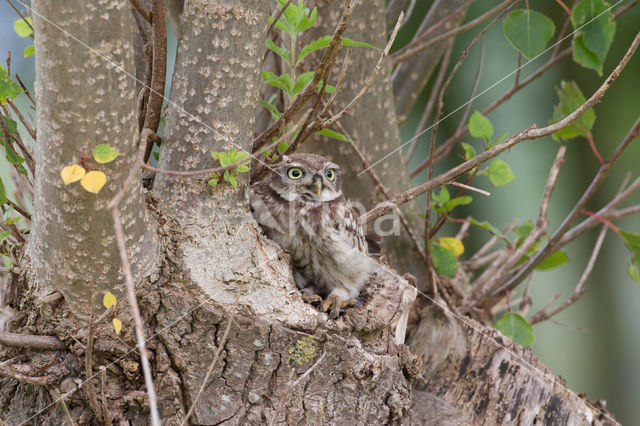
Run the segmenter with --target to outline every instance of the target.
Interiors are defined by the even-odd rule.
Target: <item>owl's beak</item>
[[[316,174],[313,178],[313,188],[315,191],[316,195],[320,195],[323,189],[323,186],[322,177]]]

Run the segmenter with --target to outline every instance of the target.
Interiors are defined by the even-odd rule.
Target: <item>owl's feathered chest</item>
[[[302,199],[287,201],[267,185],[258,183],[252,188],[251,203],[256,220],[261,224],[268,237],[275,241],[292,256],[294,266],[305,279],[310,281],[323,292],[329,291],[336,286],[344,286],[349,288],[349,294],[357,291],[369,275],[371,268],[367,253],[366,239],[353,211],[342,196],[328,202],[314,202]]]

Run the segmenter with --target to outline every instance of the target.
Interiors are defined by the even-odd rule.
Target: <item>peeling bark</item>
[[[38,130],[37,169],[35,180],[34,213],[28,248],[33,274],[32,285],[41,296],[59,289],[78,313],[88,313],[91,296],[109,290],[118,291],[122,276],[111,216],[105,206],[119,189],[135,159],[137,131],[135,80],[125,73],[135,74],[128,1],[93,0],[68,2],[64,6],[35,0],[36,89]],[[125,235],[135,277],[141,277],[157,259],[157,249],[149,231],[150,224],[145,211],[141,185],[137,183],[130,188],[121,205]],[[95,146],[101,143],[108,144],[123,154],[114,161],[103,165],[87,160],[91,167],[105,172],[108,181],[99,194],[88,193],[77,183],[64,185],[60,176],[63,167],[78,162],[80,153],[89,158]],[[92,48],[86,48],[40,17],[46,18]]]
[[[568,390],[563,379],[555,376],[552,371],[541,363],[531,350],[514,343],[495,330],[466,317],[464,323],[443,311],[440,307],[432,305],[423,310],[421,322],[410,338],[412,350],[424,359],[422,374],[425,379],[424,384],[416,383],[412,397],[413,420],[415,424],[508,424],[529,425],[533,424],[554,425],[616,425],[603,402],[587,402],[584,397]],[[598,409],[606,413],[606,418]]]

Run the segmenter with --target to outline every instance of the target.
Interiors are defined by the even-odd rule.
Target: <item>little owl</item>
[[[294,278],[306,301],[323,298],[322,311],[330,311],[330,318],[337,317],[342,307],[355,305],[355,299],[375,268],[375,264],[368,256],[367,241],[357,219],[357,215],[348,204],[342,194],[339,166],[319,155],[307,154],[294,154],[284,157],[282,162],[276,164],[270,175],[252,186],[250,200],[254,217],[269,237],[290,253],[293,262]]]

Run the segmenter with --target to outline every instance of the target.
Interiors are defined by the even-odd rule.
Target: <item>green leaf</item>
[[[120,155],[120,153],[109,145],[107,144],[99,144],[94,148],[93,153],[94,160],[99,163],[102,164],[108,163],[112,161]]]
[[[309,71],[311,72],[306,72],[299,75],[296,79],[293,89],[293,95],[295,95],[301,91],[313,78],[315,73],[314,71]]]
[[[489,141],[493,133],[493,128],[491,123],[488,118],[487,118],[478,111],[476,110],[472,115],[469,120],[469,124],[468,125],[470,134],[474,137],[484,139]]]
[[[7,225],[11,225],[15,223],[20,220],[20,217],[14,217],[13,215],[15,212],[13,206],[9,206],[9,207],[4,213],[3,218],[3,222]]]
[[[348,138],[344,135],[338,132],[328,129],[322,129],[322,130],[314,132],[314,133],[326,136],[346,142],[354,142]]]
[[[497,144],[498,143],[504,139],[508,134],[510,132],[504,132],[496,138],[493,145]]]
[[[345,46],[362,47],[370,48],[376,50],[380,50],[380,49],[368,43],[360,42],[355,41],[349,38],[342,37],[341,40],[341,44]]]
[[[299,63],[303,58],[309,54],[321,49],[329,46],[333,36],[325,36],[317,39],[304,46],[301,50],[298,56],[297,63]],[[359,42],[353,40],[349,38],[344,38],[344,36],[341,40],[341,44],[345,46],[364,47],[375,49],[380,50],[372,45],[367,43]]]
[[[31,45],[32,46],[27,46],[24,51],[24,57],[25,59],[31,56],[35,53],[35,46]]]
[[[291,79],[289,74],[287,73],[277,76],[272,72],[263,70],[261,73],[263,79],[265,83],[279,88],[289,95],[291,95]]]
[[[470,196],[461,196],[453,199],[444,203],[442,207],[446,212],[450,212],[452,210],[456,207],[462,205],[467,205],[471,203],[472,201],[472,197]]]
[[[11,135],[16,136],[17,124],[17,122],[13,120],[8,117],[4,116],[4,120]],[[4,134],[0,129],[0,135],[4,135]],[[4,137],[0,136],[0,140],[4,139],[2,138]]]
[[[260,99],[259,101],[260,105],[264,107],[270,112],[273,119],[276,120],[281,116],[281,113],[280,113],[275,105],[266,101]]]
[[[518,237],[518,245],[531,233],[534,227],[532,223],[529,221],[525,221],[524,224],[517,227],[514,232]]]
[[[430,251],[432,256],[433,263],[436,270],[440,275],[452,278],[456,277],[457,261],[455,253],[451,250],[436,244],[429,242]]]
[[[6,104],[5,98],[8,97],[14,99],[22,92],[22,88],[18,84],[11,80],[7,71],[1,64],[0,67],[0,104],[2,105]]]
[[[295,27],[295,32],[300,33],[310,28],[315,24],[317,17],[317,8],[314,8],[308,16],[308,9],[304,10],[302,14],[301,18],[298,23]],[[300,8],[303,9],[302,2],[300,2],[301,5]]]
[[[290,33],[291,33],[291,31],[288,22],[287,23],[285,19],[280,19],[276,22],[275,27],[285,32]],[[273,24],[274,19],[270,16],[268,19],[269,24]]]
[[[26,17],[26,23],[24,19],[19,19],[14,22],[14,30],[20,37],[25,38],[31,36],[33,33],[33,23],[31,17]]]
[[[523,317],[517,313],[507,312],[502,317],[495,325],[494,328],[515,342],[525,347],[531,346],[534,342],[535,338],[532,325]]]
[[[6,193],[4,185],[2,180],[0,177],[0,205],[3,205],[7,203]]]
[[[628,275],[635,281],[640,282],[640,257],[635,257],[635,259],[632,259],[632,263],[628,266],[627,271]]]
[[[532,10],[519,9],[513,11],[507,16],[503,22],[503,28],[505,36],[510,44],[526,58],[531,59],[544,51],[547,43],[551,38],[555,31],[555,26],[553,22],[543,14]]]
[[[287,49],[276,45],[271,39],[267,38],[265,41],[265,46],[266,48],[275,52],[287,62],[289,62],[289,53]]]
[[[618,233],[621,237],[630,251],[634,253],[638,256],[640,256],[640,235],[619,229]]]
[[[11,235],[11,231],[10,230],[7,230],[0,232],[0,243],[1,243],[5,240]]]
[[[236,166],[236,171],[242,173],[248,172],[250,170],[248,166],[243,164]]]
[[[461,142],[461,146],[463,147],[465,160],[469,160],[475,157],[476,156],[476,152],[475,148],[471,145],[467,143],[463,142]]]
[[[13,165],[17,166],[18,173],[22,174],[27,176],[27,172],[22,163],[26,160],[20,156],[16,154],[6,140],[3,140],[3,145],[5,149],[6,157],[7,161]]]
[[[560,250],[556,250],[543,260],[535,269],[542,271],[549,270],[561,265],[569,262],[569,259],[565,252]]]
[[[554,112],[549,124],[553,124],[561,120],[579,108],[586,100],[579,87],[575,82],[569,82],[561,81],[561,87],[557,91],[559,102],[554,107]],[[593,109],[589,109],[572,123],[568,126],[554,133],[553,138],[558,141],[561,140],[567,140],[579,136],[586,137],[586,134],[592,130],[596,117],[595,113]]]
[[[498,158],[493,160],[490,164],[488,170],[488,176],[490,181],[492,185],[497,187],[505,185],[516,179],[512,172],[508,164],[502,160]]]
[[[494,235],[500,238],[506,239],[506,236],[502,233],[501,229],[500,229],[486,221],[481,221],[483,222],[478,221],[472,218],[468,220],[471,225],[477,226],[488,231]]]
[[[289,144],[287,142],[283,141],[278,144],[277,149],[280,154],[284,152],[289,146]]]
[[[225,178],[232,186],[237,187],[237,173],[228,173],[226,177]],[[225,173],[227,173],[226,171]]]
[[[303,58],[309,54],[314,52],[320,49],[328,47],[332,39],[332,36],[325,36],[317,39],[304,46],[301,50],[298,56],[297,62],[300,62]]]
[[[432,194],[432,199],[436,202],[442,204],[450,200],[450,194],[447,188],[443,185],[440,190],[439,194],[434,191]]]
[[[571,17],[572,24],[576,32],[573,41],[573,57],[574,61],[587,68],[595,69],[599,76],[602,75],[603,64],[613,39],[616,29],[616,24],[613,20],[614,16],[610,9],[609,3],[603,0],[581,0],[573,9]]]
[[[212,186],[216,186],[217,185],[220,178],[220,176],[216,173],[212,173],[210,180],[209,179],[208,184]]]

